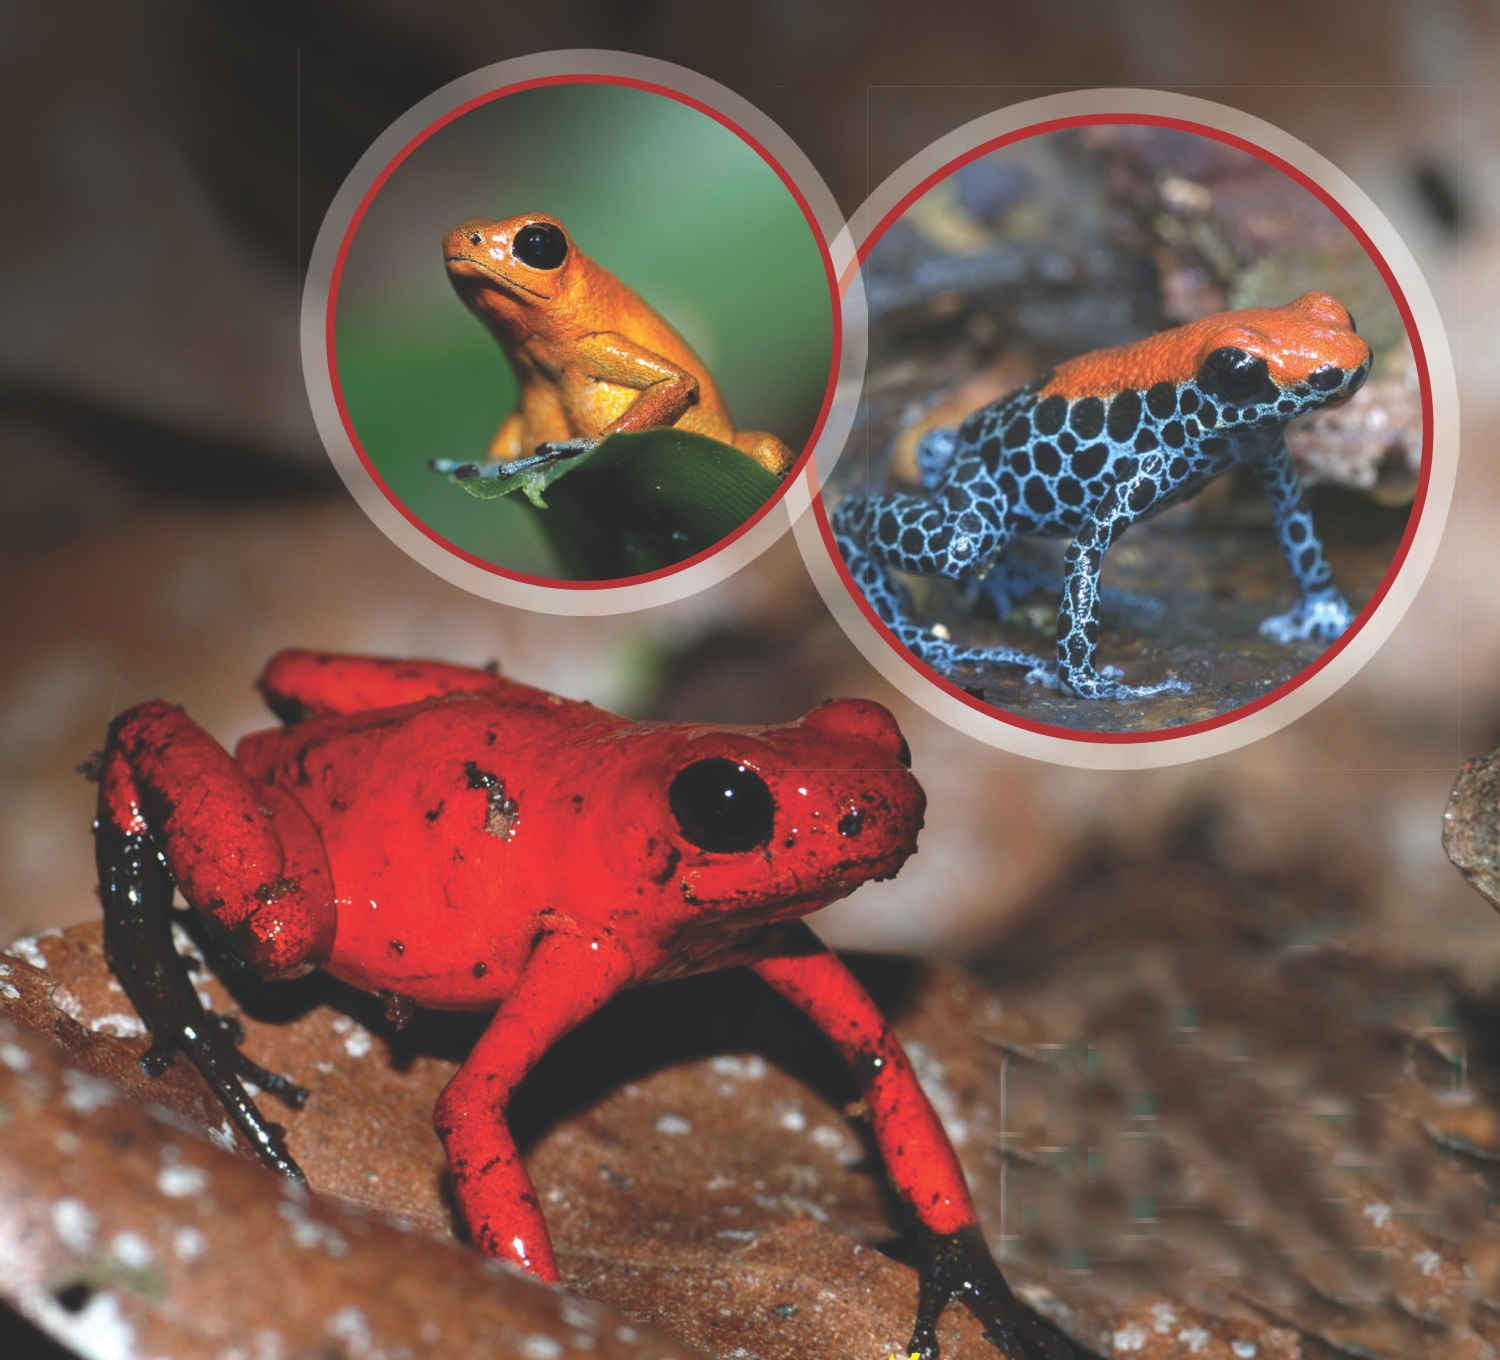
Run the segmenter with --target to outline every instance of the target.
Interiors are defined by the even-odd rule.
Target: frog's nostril
[[[752,849],[769,842],[774,829],[775,805],[768,786],[753,770],[726,758],[708,758],[684,767],[674,778],[669,789],[669,805],[682,833],[693,844],[709,852],[736,853]]]

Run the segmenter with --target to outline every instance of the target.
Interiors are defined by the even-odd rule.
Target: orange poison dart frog
[[[962,1298],[1008,1357],[1065,1357],[1071,1352],[1014,1301],[983,1239],[959,1163],[898,1042],[861,986],[799,919],[869,880],[891,877],[915,850],[926,802],[897,723],[878,703],[834,699],[792,724],[757,728],[634,722],[476,668],[287,651],[270,661],[259,687],[284,726],[244,737],[232,757],[178,707],[151,700],[115,719],[102,756],[96,840],[108,959],[153,1036],[141,1067],[155,1076],[184,1051],[268,1166],[301,1177],[278,1127],[262,1117],[241,1079],[299,1105],[306,1092],[242,1056],[233,1024],[204,1011],[171,939],[174,885],[232,955],[261,978],[290,978],[317,968],[385,998],[393,1016],[417,1006],[496,1013],[434,1109],[459,1209],[478,1248],[553,1282],[559,1275],[538,1198],[505,1122],[513,1089],[553,1043],[628,985],[744,964],[813,1019],[857,1074],[891,1182],[920,1227],[920,1301],[910,1353],[936,1357],[935,1322],[950,1299]]]
[[[1301,590],[1293,609],[1261,622],[1262,634],[1284,645],[1300,639],[1336,640],[1354,617],[1332,578],[1282,434],[1290,418],[1353,396],[1368,376],[1372,354],[1342,303],[1313,291],[1284,306],[1220,313],[1121,347],[1081,355],[968,417],[960,426],[926,434],[917,452],[926,497],[905,493],[845,499],[831,517],[835,538],[851,574],[879,618],[916,657],[941,673],[966,664],[1012,664],[1027,667],[1027,677],[1086,698],[1133,699],[1190,687],[1175,678],[1140,687],[1125,685],[1115,667],[1096,668],[1100,573],[1106,552],[1128,527],[1197,493],[1210,481],[1242,462],[1252,467],[1271,500],[1280,549]],[[1019,534],[1071,537],[1058,620],[1055,664],[1016,649],[959,646],[941,623],[925,628],[912,620],[909,598],[890,570],[955,579],[980,578],[999,602],[1008,593],[1001,555]]]
[[[560,221],[535,212],[499,221],[469,220],[452,229],[442,241],[446,267],[454,289],[500,343],[521,386],[519,404],[491,440],[485,464],[435,460],[434,469],[469,476],[509,476],[529,466],[585,450],[611,434],[668,425],[732,445],[778,476],[787,473],[797,457],[776,435],[735,431],[726,405],[706,366],[669,324],[615,276],[579,250]]]

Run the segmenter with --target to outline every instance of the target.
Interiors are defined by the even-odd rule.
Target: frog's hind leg
[[[286,649],[271,659],[257,684],[270,709],[287,725],[311,719],[399,706],[454,693],[495,690],[508,685],[495,668],[479,668],[429,661],[390,659]]]
[[[943,527],[930,531],[923,527],[923,518],[932,516],[933,503],[907,494],[878,497],[850,497],[839,504],[830,521],[836,542],[853,579],[880,620],[915,657],[942,673],[960,664],[1014,664],[1033,672],[1048,665],[1044,659],[1013,648],[961,648],[953,645],[943,624],[924,627],[911,620],[911,601],[905,589],[891,576],[889,568],[930,576],[942,575],[959,581],[1004,547],[1001,534],[982,521],[985,532],[970,537]],[[965,544],[955,544],[954,537],[965,537]]]
[[[734,437],[732,446],[751,457],[756,462],[777,477],[784,477],[796,461],[797,454],[775,435],[761,431],[740,431]]]
[[[236,957],[262,976],[292,976],[326,961],[334,934],[334,903],[322,843],[301,809],[273,789],[256,787],[213,740],[174,706],[155,700],[128,710],[112,724],[103,759],[95,834],[107,958],[154,1039],[140,1066],[150,1076],[161,1075],[180,1049],[199,1069],[233,1121],[267,1165],[291,1177],[303,1178],[276,1124],[266,1121],[240,1082],[248,1079],[297,1108],[307,1094],[294,1083],[251,1062],[236,1046],[241,1036],[234,1021],[206,1012],[173,941],[171,904],[174,884],[219,932]]]
[[[1259,633],[1283,645],[1315,637],[1330,642],[1340,637],[1353,620],[1353,612],[1332,579],[1332,574],[1283,438],[1267,453],[1249,460],[1271,500],[1279,546],[1300,587],[1301,599],[1288,612],[1262,620]]]

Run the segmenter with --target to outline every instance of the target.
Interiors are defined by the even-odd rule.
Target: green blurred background
[[[685,337],[713,372],[738,428],[770,430],[799,452],[813,430],[832,361],[832,303],[821,255],[811,227],[775,172],[733,132],[688,105],[632,87],[571,83],[522,91],[483,105],[432,135],[396,169],[365,215],[349,251],[336,305],[337,366],[347,408],[364,449],[396,495],[432,529],[466,551],[509,570],[550,577],[560,573],[531,510],[518,496],[480,502],[427,468],[430,459],[481,457],[495,429],[515,403],[517,387],[500,347],[457,297],[447,279],[439,246],[444,233],[463,219],[545,211],[564,221],[581,249],[625,281]]]

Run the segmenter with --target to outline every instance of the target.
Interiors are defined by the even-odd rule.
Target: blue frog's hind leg
[[[958,664],[1015,664],[1034,670],[1047,665],[1042,658],[1011,648],[964,648],[953,645],[943,624],[924,627],[911,620],[911,600],[905,588],[891,576],[891,568],[913,574],[963,580],[996,555],[1007,537],[977,515],[960,513],[953,522],[936,503],[910,495],[847,498],[835,509],[831,522],[836,542],[854,580],[877,615],[903,646],[924,663],[945,674]]]
[[[1353,621],[1353,612],[1332,579],[1332,574],[1283,438],[1267,451],[1248,460],[1270,497],[1280,549],[1299,586],[1301,598],[1288,612],[1262,620],[1259,633],[1283,645],[1315,637],[1334,642]]]

